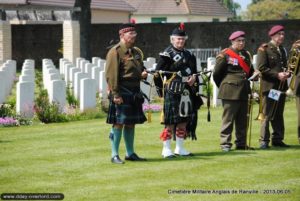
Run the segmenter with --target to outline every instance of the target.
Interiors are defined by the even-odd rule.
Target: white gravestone
[[[82,72],[85,72],[85,64],[90,63],[88,61],[84,60],[80,60],[80,68]]]
[[[16,107],[16,112],[22,116],[27,117],[33,117],[34,111],[34,83],[32,82],[18,82],[17,85]]]
[[[92,69],[94,66],[94,65],[90,63],[86,63],[84,69],[85,69],[84,72],[87,73],[89,78],[92,78]]]
[[[62,80],[52,80],[50,83],[49,89],[48,91],[49,97],[49,101],[50,103],[54,103],[58,104],[60,113],[61,112],[63,112],[66,102],[66,85],[64,81]]]
[[[64,73],[64,63],[62,62],[68,61],[68,60],[64,58],[60,58],[59,61],[59,71],[62,76]]]
[[[70,69],[75,67],[72,65],[74,64],[69,64],[71,63],[67,64],[66,63],[64,70],[65,70],[64,75],[64,79],[66,83],[67,86],[70,81],[70,76],[69,78],[70,73]]]
[[[156,63],[156,59],[153,57],[149,57],[148,56],[147,61],[150,65],[152,68],[153,64],[155,64]]]
[[[31,66],[35,67],[35,63],[34,60],[28,59],[26,59],[23,64],[26,65],[27,64]]]
[[[2,67],[1,69],[0,67],[0,73],[2,74],[5,81],[4,86],[3,84],[4,90],[3,92],[4,94],[5,99],[9,94],[10,90],[10,85],[9,81],[10,77],[8,69]]]
[[[213,86],[212,101],[212,105],[213,107],[217,107],[217,106],[221,105],[221,101],[217,98],[218,96],[218,92],[219,92],[218,88],[213,80],[213,78],[211,75],[211,79],[210,81]],[[217,59],[213,57],[209,57],[207,60],[207,69],[213,71],[215,66],[216,60]]]
[[[100,80],[99,84],[100,82],[99,91],[99,95],[102,99],[106,99],[107,97],[107,84],[105,76],[105,71],[100,71]]]
[[[19,81],[22,82],[34,82],[34,80],[33,76],[29,75],[22,75],[19,77]]]
[[[84,111],[87,109],[91,109],[96,108],[96,81],[93,79],[87,78],[83,78],[85,79],[81,79],[80,84],[80,111]]]
[[[74,93],[73,93],[76,99],[79,100],[80,100],[80,81],[85,78],[88,78],[88,75],[85,73],[80,72],[76,72],[75,74],[74,85],[73,87]]]
[[[16,68],[17,70],[16,65],[16,61],[14,60],[7,60],[6,62],[12,70],[14,75],[16,75]]]
[[[79,68],[80,68],[80,64],[82,60],[83,60],[85,59],[78,57],[80,58],[76,58],[76,67]]]
[[[151,86],[144,83],[145,82],[140,82],[140,87],[142,92],[147,95],[148,98],[152,98],[150,97],[148,96],[151,96],[150,92]],[[148,74],[146,81],[151,84],[153,84],[155,83],[152,83],[153,77],[153,75],[152,74]],[[155,89],[155,88],[154,86],[152,89],[152,93]]]
[[[102,69],[100,70],[104,70],[105,69],[106,61],[106,60],[101,59],[98,61],[98,65],[96,65]]]
[[[81,70],[80,69],[75,67],[76,68],[71,68],[70,71],[70,87],[74,87],[75,77],[75,73],[77,72],[81,72]]]
[[[7,77],[5,76],[6,74],[7,73],[3,71],[2,72],[0,68],[0,104],[1,104],[5,101],[6,97],[6,85],[5,87],[7,80],[6,81]]]
[[[95,79],[96,83],[96,88],[98,93],[100,90],[99,85],[100,87],[100,69],[102,68],[95,66],[92,68],[92,79]]]
[[[101,58],[97,57],[92,57],[92,64],[97,65],[98,65],[98,63]]]

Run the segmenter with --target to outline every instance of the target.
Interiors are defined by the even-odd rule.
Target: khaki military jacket
[[[119,92],[120,86],[124,86],[124,87],[129,89],[133,87],[139,87],[141,79],[142,79],[141,74],[145,68],[143,64],[142,52],[138,48],[134,47],[129,49],[121,42],[111,48],[107,54],[106,59],[106,63],[105,74],[108,87],[110,91],[115,98],[120,96]]]
[[[251,57],[250,53],[244,50],[238,52],[229,47],[234,51],[247,63],[250,68],[250,72],[248,76],[244,70],[243,70],[238,62],[225,53],[226,49],[222,50],[222,52],[218,55],[216,59],[216,63],[213,74],[213,78],[216,84],[219,88],[219,92],[218,97],[219,99],[230,100],[248,100],[248,96],[251,92],[250,83],[247,79],[253,74],[254,70],[251,63]]]
[[[300,96],[300,60],[299,56],[300,58],[300,53],[298,53],[298,69],[296,73],[298,73],[294,76],[296,76],[295,79],[295,94],[298,96]],[[292,49],[297,48],[299,52],[300,50],[300,40],[298,40],[293,44]]]
[[[261,73],[262,74],[261,81],[261,85],[262,93],[268,93],[270,89],[274,89],[278,90],[279,84],[280,84],[280,80],[278,78],[278,74],[279,72],[283,72],[286,67],[287,69],[287,57],[285,49],[281,46],[280,46],[278,51],[278,48],[271,42],[269,42],[269,43],[261,45],[257,53],[257,63],[258,69]],[[288,87],[287,86],[287,82],[285,81],[282,86],[281,91],[286,91]]]

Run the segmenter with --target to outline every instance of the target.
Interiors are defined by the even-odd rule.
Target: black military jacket
[[[163,71],[177,72],[180,71],[183,76],[189,76],[193,74],[197,73],[196,60],[195,56],[192,53],[185,49],[181,50],[178,50],[171,45],[168,47],[161,53],[156,67],[156,71],[162,70]],[[161,97],[162,95],[162,91],[161,91],[163,83],[161,78],[157,76],[154,77],[155,84],[159,90],[158,89],[158,93]],[[171,75],[166,74],[167,79],[171,77]]]

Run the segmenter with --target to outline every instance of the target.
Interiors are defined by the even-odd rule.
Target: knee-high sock
[[[124,127],[123,133],[124,137],[124,138],[126,149],[127,156],[129,156],[134,153],[134,128],[128,127]]]
[[[113,137],[110,137],[112,150],[112,157],[117,156],[115,155],[119,155],[119,147],[121,139],[122,133],[122,129],[112,128],[111,131],[111,136]]]

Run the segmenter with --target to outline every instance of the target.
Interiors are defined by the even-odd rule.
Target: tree
[[[297,0],[298,1],[290,0],[257,0],[252,2],[252,4],[248,6],[248,9],[243,17],[244,18],[250,20],[271,20],[292,19],[300,19],[300,2]]]
[[[80,27],[80,56],[88,60],[91,60],[91,45],[90,47],[91,41],[91,0],[75,0],[75,2],[74,7],[78,7],[82,9],[81,10],[80,12],[76,12],[72,15],[74,19],[79,21]]]
[[[222,0],[223,5],[231,12],[233,13],[233,20],[239,20],[240,18],[237,14],[237,9],[238,11],[241,7],[240,4],[233,2],[233,0]]]

